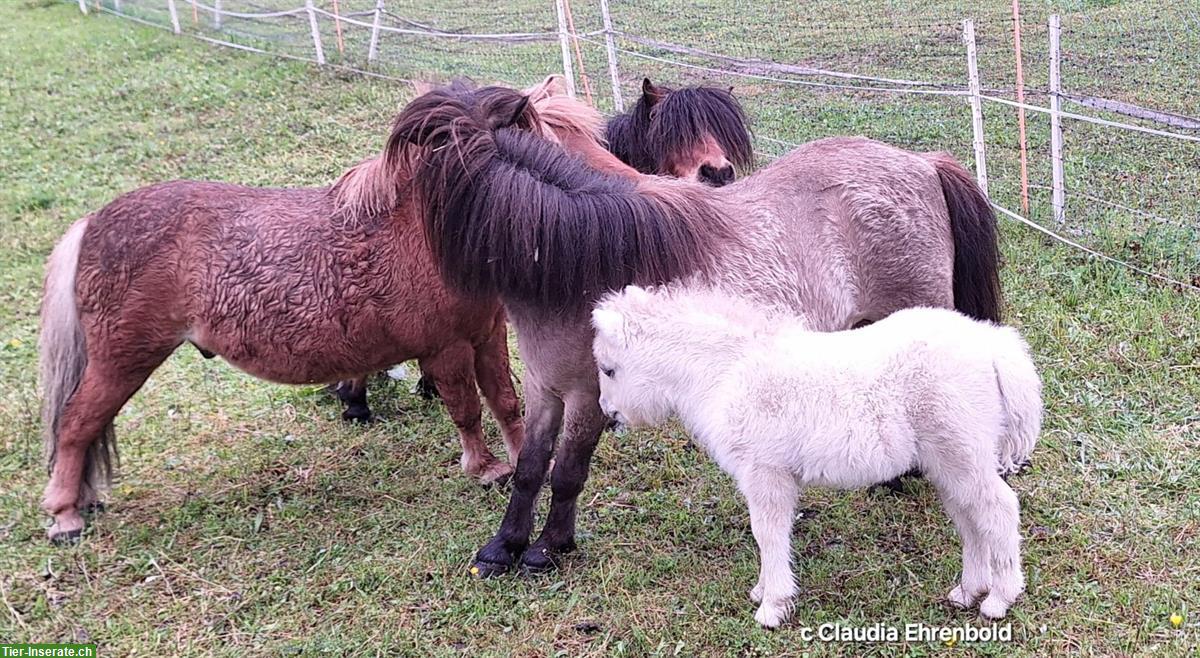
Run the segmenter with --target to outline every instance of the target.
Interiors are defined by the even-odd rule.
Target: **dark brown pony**
[[[476,555],[477,574],[490,575],[506,571],[519,559],[528,570],[547,569],[574,546],[576,500],[587,478],[590,458],[606,421],[600,409],[588,308],[601,293],[630,283],[651,284],[695,276],[750,299],[795,310],[816,330],[842,330],[912,306],[954,307],[974,317],[997,321],[1001,305],[995,219],[988,201],[965,170],[945,154],[917,154],[862,138],[833,138],[806,144],[752,175],[720,189],[656,176],[632,177],[610,167],[612,155],[581,151],[587,162],[534,135],[482,124],[464,98],[433,92],[398,116],[390,149],[410,143],[432,148],[413,176],[424,202],[426,232],[443,277],[456,288],[475,295],[499,295],[517,332],[525,365],[526,439],[518,461],[509,506],[498,533]],[[534,505],[561,431],[565,434],[550,477],[553,500],[540,538],[530,547]]]
[[[189,341],[207,356],[219,355],[238,368],[266,380],[299,385],[351,379],[415,357],[436,383],[462,440],[464,470],[486,482],[507,478],[513,468],[495,458],[486,445],[481,425],[480,388],[500,425],[510,460],[516,459],[524,438],[524,424],[510,374],[504,313],[497,298],[454,295],[441,283],[421,227],[422,210],[409,189],[416,151],[392,139],[385,158],[374,158],[349,169],[333,186],[307,189],[260,189],[215,182],[175,181],[148,186],[121,196],[98,211],[74,223],[49,258],[42,309],[40,350],[44,429],[50,477],[42,507],[55,518],[48,535],[54,540],[78,538],[85,523],[79,511],[97,501],[98,489],[111,475],[117,451],[111,422],[125,403],[176,348]],[[457,86],[443,92],[461,98],[472,111],[472,125],[534,127],[535,118],[523,97]]]
[[[622,161],[642,173],[664,175],[695,181],[718,187],[733,182],[738,173],[747,174],[753,166],[754,158],[750,135],[742,108],[729,90],[703,86],[675,89],[655,85],[646,77],[639,100],[631,110],[610,120],[605,135],[610,151]]]

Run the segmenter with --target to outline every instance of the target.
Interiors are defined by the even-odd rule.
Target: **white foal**
[[[594,353],[600,371],[601,407],[617,423],[632,426],[656,425],[677,414],[696,440],[736,482],[747,501],[753,533],[760,550],[761,574],[750,595],[760,605],[754,618],[764,626],[776,627],[788,616],[796,587],[790,567],[790,534],[800,487],[861,488],[897,477],[916,466],[932,484],[962,538],[963,578],[949,593],[950,602],[965,609],[984,597],[978,609],[986,618],[1001,618],[1023,590],[1017,497],[1001,476],[1019,469],[1031,453],[1041,425],[1041,384],[1025,344],[1015,330],[977,321],[945,309],[908,309],[861,329],[829,333],[806,331],[798,318],[765,310],[715,290],[676,286],[649,291],[633,286],[604,298],[593,313]]]

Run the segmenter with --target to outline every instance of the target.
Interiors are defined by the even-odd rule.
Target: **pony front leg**
[[[764,627],[775,628],[789,616],[797,589],[790,566],[791,551],[790,540],[797,494],[797,486],[793,475],[787,471],[760,466],[738,476],[738,485],[747,501],[753,534],[760,551],[760,573],[758,582],[749,596],[760,605],[754,618]]]
[[[498,533],[477,553],[471,572],[480,577],[489,577],[507,572],[527,546],[532,529],[534,505],[545,479],[547,470],[562,423],[563,403],[551,390],[538,384],[532,371],[526,387],[526,424],[527,432],[516,467],[510,500]]]
[[[464,341],[452,345],[431,357],[422,360],[422,366],[433,378],[440,391],[447,410],[459,432],[462,449],[461,466],[466,473],[487,485],[505,482],[512,475],[512,467],[496,458],[486,445],[482,424],[481,407],[474,372],[474,352],[472,346]]]
[[[552,500],[547,520],[539,539],[523,554],[522,565],[530,572],[546,571],[557,567],[560,555],[573,551],[577,547],[574,540],[577,499],[588,477],[590,461],[606,422],[598,401],[598,393],[576,391],[567,401],[565,437],[551,477]]]

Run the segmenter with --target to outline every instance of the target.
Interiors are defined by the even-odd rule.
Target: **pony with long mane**
[[[351,167],[331,187],[267,189],[212,182],[172,181],[131,191],[73,224],[49,257],[41,315],[40,358],[45,443],[50,477],[42,507],[55,518],[48,536],[57,542],[79,537],[84,525],[80,511],[98,501],[99,489],[111,476],[117,455],[112,419],[159,365],[183,343],[193,343],[205,357],[219,356],[250,375],[279,383],[302,384],[351,379],[415,357],[437,386],[462,441],[462,469],[486,483],[506,479],[513,470],[489,451],[481,424],[480,389],[499,424],[511,462],[516,460],[524,438],[523,418],[510,371],[505,316],[498,298],[456,295],[441,282],[424,237],[419,202],[410,188],[419,148],[392,140],[386,154]],[[471,108],[471,126],[541,129],[527,99],[504,90],[456,85],[441,91]]]
[[[687,87],[676,89],[654,84],[646,77],[642,85],[642,92],[633,108],[608,122],[605,135],[610,151],[622,161],[642,173],[664,175],[719,186],[729,184],[740,174],[747,174],[754,165],[754,155],[745,114],[730,90],[706,86]]]
[[[516,331],[525,365],[526,440],[517,465],[510,502],[498,534],[476,554],[476,572],[487,576],[508,570],[518,559],[530,570],[552,568],[560,555],[574,548],[576,500],[587,477],[589,461],[606,422],[597,402],[599,391],[587,310],[602,293],[633,283],[645,285],[690,278],[717,283],[749,299],[793,310],[815,331],[841,330],[881,319],[899,309],[917,306],[955,308],[977,319],[999,320],[1001,302],[996,224],[990,205],[968,172],[947,155],[914,153],[864,138],[832,138],[806,144],[749,177],[719,188],[653,176],[614,175],[600,169],[611,154],[592,151],[575,156],[536,135],[481,124],[466,99],[436,91],[399,114],[388,146],[401,153],[409,143],[429,148],[413,177],[422,199],[427,237],[444,279],[466,294],[501,296]],[[530,547],[534,505],[562,429],[566,432],[551,473],[552,503],[540,538]]]

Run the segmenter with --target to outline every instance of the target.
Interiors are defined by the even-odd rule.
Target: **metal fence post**
[[[988,193],[988,188],[982,106],[977,60],[975,29],[973,20],[968,19],[963,21],[963,39],[966,46],[970,100],[972,115],[973,143],[976,165],[978,185],[986,197]]]
[[[563,66],[563,70],[567,85],[568,94],[571,98],[575,97],[576,92],[573,66],[571,60],[569,38],[564,4],[562,0],[556,0],[556,7],[558,19],[559,36]]]
[[[1063,154],[1063,139],[1061,123],[1060,35],[1061,31],[1060,15],[1052,14],[1049,18],[1050,75],[1049,80],[1049,93],[1051,125],[1052,189],[1052,202],[1054,219],[1061,224],[1065,219],[1065,188]]]
[[[213,0],[213,29],[220,30],[222,26],[222,0]]]
[[[614,40],[612,24],[609,7],[608,0],[599,0],[602,13],[609,72],[611,80],[614,107],[616,112],[620,113],[624,111],[623,99],[621,92],[617,56]]]
[[[325,58],[322,46],[317,18],[314,9],[313,0],[305,0],[305,6],[309,19],[310,26],[313,39],[317,63],[321,65],[325,65]]]
[[[374,61],[377,56],[378,43],[381,21],[381,17],[384,6],[384,0],[376,0],[372,25],[372,30],[369,43],[368,56],[368,62]]]
[[[180,24],[175,0],[167,0],[168,8],[173,31],[177,35],[181,33]]]

